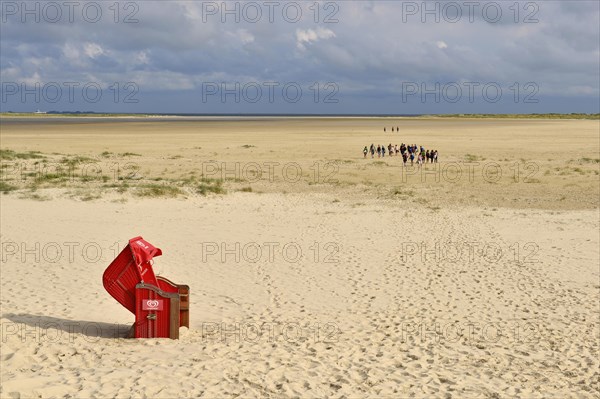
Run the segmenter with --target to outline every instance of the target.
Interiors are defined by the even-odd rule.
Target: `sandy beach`
[[[599,398],[600,319],[599,120],[412,118],[255,118],[251,120],[60,118],[0,118],[2,161],[0,224],[2,255],[0,295],[2,328],[0,394],[3,398],[173,397],[506,398]],[[111,297],[102,286],[102,273],[130,238],[140,235],[164,251],[154,264],[155,273],[190,286],[190,329],[182,328],[180,340],[125,338],[134,316]],[[405,142],[439,150],[440,163],[403,168],[401,157],[363,158],[363,146]]]

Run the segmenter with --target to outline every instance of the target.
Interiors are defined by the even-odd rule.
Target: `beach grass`
[[[4,193],[8,193],[12,191],[14,191],[18,189],[18,187],[10,184],[3,181],[0,181],[0,192]]]
[[[167,197],[173,198],[184,194],[181,188],[174,186],[167,185],[161,184],[143,184],[136,187],[135,196],[148,198]]]
[[[223,180],[219,179],[205,178],[201,178],[200,183],[196,188],[196,192],[204,196],[210,193],[219,194],[224,194],[227,192],[223,186]]]

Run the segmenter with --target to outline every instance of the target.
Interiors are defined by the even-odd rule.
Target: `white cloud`
[[[147,64],[149,63],[149,59],[148,55],[146,51],[141,51],[137,54],[136,59],[137,63],[140,64]]]
[[[187,18],[194,21],[202,21],[202,16],[201,9],[197,5],[192,2],[186,1],[176,1],[172,3],[183,8],[183,15]]]
[[[73,45],[69,43],[65,43],[62,48],[62,49],[63,54],[69,61],[77,63],[80,61],[80,54],[78,49]]]
[[[439,49],[445,49],[449,46],[443,41],[437,41],[436,44]]]
[[[251,43],[255,41],[255,38],[253,34],[244,29],[242,29],[238,31],[239,36],[243,44],[246,44]]]
[[[87,56],[93,59],[94,59],[99,56],[105,54],[105,52],[102,47],[98,44],[94,43],[86,43],[84,47],[84,51]]]
[[[316,30],[311,29],[303,30],[299,29],[296,31],[296,35],[297,47],[300,49],[306,49],[305,44],[315,43],[320,40],[324,40],[336,37],[336,34],[332,30],[328,29],[321,28],[317,28]]]
[[[17,67],[12,66],[2,69],[0,69],[0,76],[2,76],[3,80],[6,81],[13,81],[17,79],[20,75],[20,69]]]
[[[36,84],[43,84],[41,77],[38,72],[36,72],[30,77],[26,77],[22,79],[22,82],[29,86],[33,86]]]

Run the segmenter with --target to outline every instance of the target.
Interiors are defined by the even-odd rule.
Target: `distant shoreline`
[[[206,118],[217,119],[229,119],[233,118],[246,119],[250,118],[269,119],[284,119],[295,118],[318,119],[383,119],[390,118],[413,119],[441,119],[452,118],[475,119],[577,119],[600,120],[600,114],[586,114],[582,113],[560,114],[555,113],[537,114],[424,114],[420,115],[416,114],[396,115],[382,114],[384,115],[372,115],[350,114],[346,115],[294,114],[178,114],[146,114],[134,113],[132,114],[110,113],[30,113],[4,112],[0,114],[0,118],[6,117],[35,118],[147,118],[166,119],[195,118],[202,119]]]

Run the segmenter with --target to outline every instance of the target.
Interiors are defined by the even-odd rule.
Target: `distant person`
[[[378,158],[382,157],[381,156],[381,146],[379,145],[377,146],[377,150]]]
[[[386,132],[386,128],[384,126],[384,132]]]
[[[407,152],[403,152],[402,155],[403,160],[403,164],[405,167],[408,159],[408,155]]]
[[[371,144],[370,149],[371,154],[372,158],[374,158],[375,150],[374,144]]]
[[[411,166],[413,166],[414,159],[415,157],[414,152],[410,152],[410,156]]]
[[[436,149],[434,152],[434,162],[437,163],[438,161],[438,152]]]
[[[382,145],[381,147],[382,157],[385,157],[386,149],[385,151],[385,146]]]
[[[366,159],[368,152],[368,148],[366,145],[363,150],[364,158],[365,159]]]

